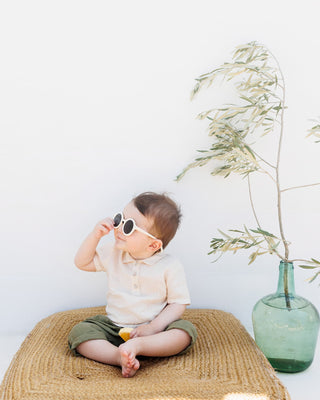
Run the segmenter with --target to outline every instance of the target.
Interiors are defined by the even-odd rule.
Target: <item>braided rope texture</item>
[[[81,357],[74,357],[68,348],[67,337],[70,329],[77,323],[90,316],[105,313],[104,307],[93,307],[60,312],[48,317],[39,322],[27,337],[14,357],[5,375],[0,388],[0,400],[161,400],[290,400],[290,396],[271,366],[241,323],[231,314],[220,310],[202,309],[187,309],[182,317],[191,321],[198,329],[198,338],[196,344],[188,353],[178,356],[159,358],[139,357],[141,367],[135,376],[129,379],[123,378],[119,367],[106,365]]]

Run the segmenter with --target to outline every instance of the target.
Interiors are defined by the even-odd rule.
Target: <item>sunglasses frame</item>
[[[122,212],[119,212],[114,215],[113,220],[114,220],[117,215],[120,215],[121,217],[120,223],[116,226],[114,224],[114,229],[118,229],[123,223],[122,232],[125,236],[129,236],[133,234],[135,230],[136,230],[154,239],[154,240],[161,241],[161,243],[163,242],[162,241],[146,231],[136,225],[136,223],[133,218],[124,219]],[[127,222],[130,221],[133,223],[133,227],[132,229],[129,233],[125,233],[123,228],[126,222]],[[162,244],[161,246],[162,249]]]

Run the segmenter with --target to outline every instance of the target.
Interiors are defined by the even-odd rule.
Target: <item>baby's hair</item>
[[[153,219],[153,223],[152,234],[162,241],[163,247],[164,249],[174,236],[179,226],[181,219],[181,214],[180,207],[166,194],[160,194],[152,192],[144,192],[132,199],[135,206],[145,217]]]

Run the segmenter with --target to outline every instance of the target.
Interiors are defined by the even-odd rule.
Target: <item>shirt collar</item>
[[[157,253],[148,258],[139,260],[134,259],[128,252],[123,252],[122,256],[122,260],[124,264],[134,263],[137,262],[151,266],[152,265],[153,265],[164,257],[165,255],[163,252]]]

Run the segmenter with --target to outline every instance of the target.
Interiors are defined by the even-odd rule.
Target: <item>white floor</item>
[[[279,373],[277,374],[279,378],[287,388],[290,394],[292,400],[320,400],[320,346],[318,342],[316,355],[312,365],[305,371],[295,374],[291,374]],[[1,381],[14,355],[19,348],[25,337],[25,335],[21,334],[22,335],[0,336],[0,381]]]

